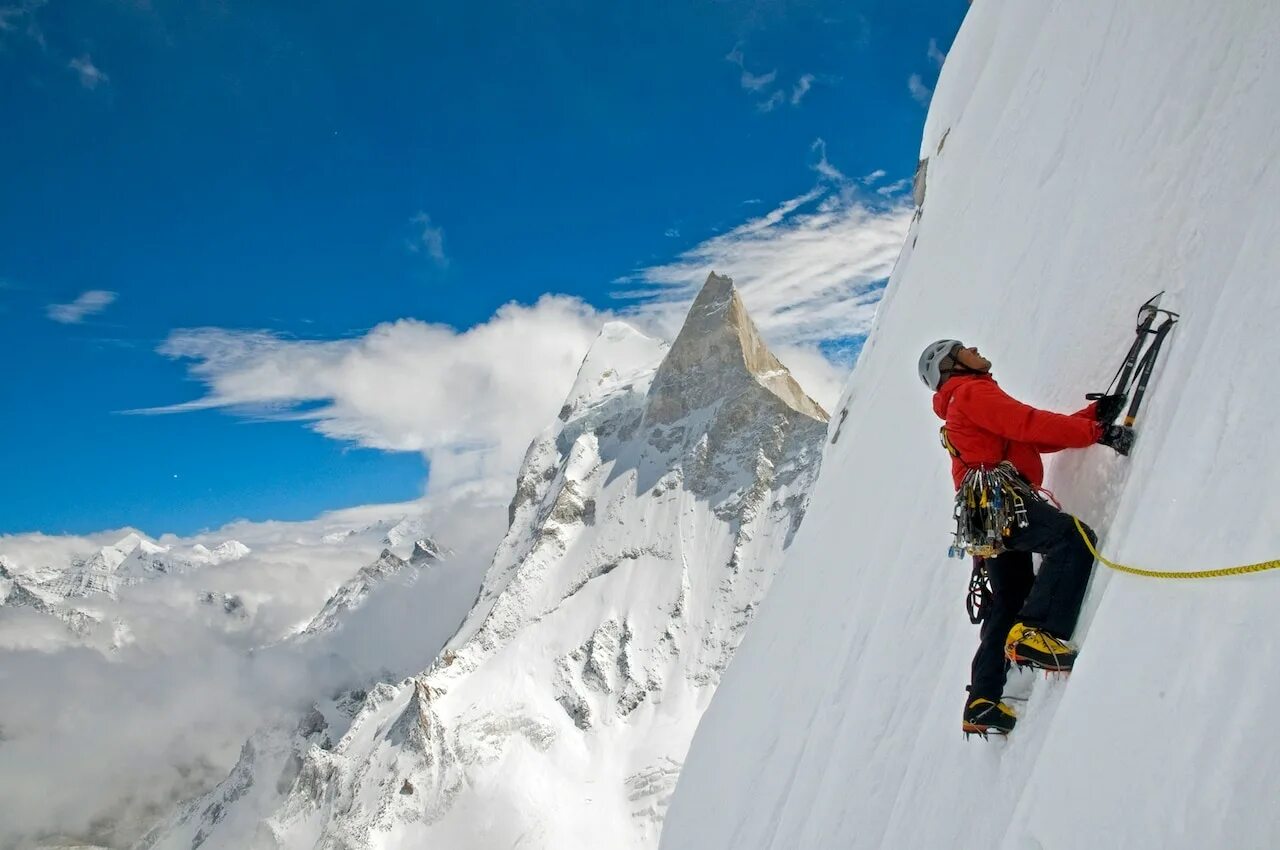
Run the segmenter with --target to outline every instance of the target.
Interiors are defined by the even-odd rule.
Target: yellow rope
[[[1073,520],[1093,557],[1114,570],[1135,575],[1154,578],[1188,579],[1212,578],[1261,572],[1280,568],[1280,560],[1265,561],[1253,564],[1226,568],[1183,572],[1147,570],[1119,564],[1109,560],[1100,554],[1089,537],[1079,519],[1073,516]]]

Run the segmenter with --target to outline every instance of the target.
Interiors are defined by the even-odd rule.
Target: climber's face
[[[952,355],[958,364],[968,369],[978,372],[988,372],[992,365],[990,361],[980,355],[976,346],[964,348],[958,348]]]

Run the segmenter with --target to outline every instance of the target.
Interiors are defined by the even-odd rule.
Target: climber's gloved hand
[[[1131,427],[1117,425],[1105,425],[1097,442],[1113,449],[1119,454],[1125,456],[1129,455],[1135,439],[1135,432]]]
[[[1126,400],[1126,394],[1101,394],[1093,398],[1096,404],[1095,411],[1095,419],[1105,426],[1112,422],[1120,413]]]

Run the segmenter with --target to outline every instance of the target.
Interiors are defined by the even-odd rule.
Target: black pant
[[[970,698],[986,698],[998,702],[1003,692],[1007,668],[1003,647],[1009,631],[1016,622],[1038,627],[1058,638],[1069,639],[1074,631],[1094,561],[1071,516],[1040,500],[1026,500],[1028,527],[1014,529],[1005,542],[1006,551],[986,561],[988,577],[993,593],[980,633],[980,644],[972,663]],[[1043,556],[1038,576],[1032,569],[1032,552]],[[1096,542],[1096,535],[1085,525],[1090,538]]]

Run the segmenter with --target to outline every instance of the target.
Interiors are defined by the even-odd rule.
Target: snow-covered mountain
[[[101,594],[114,597],[121,589],[164,575],[176,575],[190,572],[201,564],[216,564],[240,559],[248,555],[251,549],[238,541],[228,539],[211,550],[199,543],[185,552],[161,545],[132,530],[113,544],[102,547],[86,558],[74,558],[67,564],[44,564],[38,569],[23,573],[10,569],[11,577],[29,589],[38,589],[44,596],[65,599],[79,599]]]
[[[508,533],[497,550],[474,607],[429,670],[399,684],[374,687],[351,723],[327,720],[333,746],[310,746],[282,805],[269,815],[227,817],[202,835],[202,847],[417,847],[488,848],[525,840],[539,847],[652,847],[689,738],[803,515],[807,492],[816,475],[826,416],[763,345],[729,279],[711,275],[671,349],[619,322],[607,325],[585,360],[558,420],[532,443],[518,477]],[[155,847],[188,846],[186,832],[157,838]]]
[[[122,590],[162,577],[189,574],[203,564],[216,564],[245,557],[251,550],[236,540],[226,541],[210,551],[198,543],[186,555],[152,541],[133,530],[114,543],[100,548],[87,557],[76,557],[63,564],[43,564],[38,568],[19,571],[0,558],[0,606],[33,611],[63,622],[73,640],[89,643],[95,635],[101,636],[107,646],[116,647],[131,638],[127,624],[116,618],[105,617],[94,602],[104,597],[113,601]],[[243,617],[242,602],[238,608]],[[100,629],[105,623],[110,629]]]
[[[241,559],[249,555],[252,549],[237,540],[227,540],[210,549],[200,542],[193,545],[189,555],[190,560],[200,563],[217,564]]]
[[[102,622],[101,617],[68,604],[63,596],[43,589],[42,583],[12,572],[0,561],[0,606],[27,609],[53,618],[63,623],[75,638],[84,637]]]
[[[396,575],[407,568],[422,569],[440,561],[447,552],[434,541],[428,538],[415,542],[413,552],[407,560],[397,556],[385,548],[376,561],[361,568],[356,575],[339,587],[313,619],[301,632],[305,635],[314,635],[337,628],[344,614],[362,605],[372,591],[389,577]]]
[[[1269,674],[1279,660],[1280,572],[1198,581],[1161,581],[1096,569],[1078,635],[1082,652],[1069,680],[1026,677],[1012,684],[1029,697],[1008,740],[964,740],[959,726],[976,632],[963,612],[969,565],[948,559],[952,486],[929,396],[914,374],[920,351],[937,338],[956,337],[980,347],[1006,391],[1057,411],[1079,409],[1085,391],[1104,389],[1133,335],[1135,308],[1157,290],[1167,290],[1162,306],[1182,312],[1147,395],[1131,458],[1098,447],[1053,455],[1046,483],[1060,501],[1100,531],[1102,552],[1122,563],[1180,572],[1280,558],[1280,455],[1274,448],[1280,261],[1280,109],[1280,4],[1252,0],[1052,3],[978,0],[970,9],[936,88],[923,139],[924,201],[838,412],[807,520],[695,736],[661,839],[665,850],[876,848],[1256,848],[1280,846],[1280,811],[1274,797],[1280,681]]]
[[[156,826],[139,843],[139,848],[200,846],[217,834],[210,847],[229,836],[246,843],[258,831],[257,823],[279,807],[300,771],[305,753],[313,745],[327,750],[345,733],[357,711],[368,701],[376,702],[392,689],[379,681],[404,675],[391,669],[359,670],[343,655],[344,629],[353,627],[353,617],[378,591],[404,592],[419,576],[404,574],[429,569],[447,559],[449,552],[431,539],[417,541],[410,559],[402,559],[387,550],[338,588],[304,630],[277,645],[261,649],[258,654],[287,653],[300,660],[317,657],[345,664],[336,687],[331,674],[312,681],[316,692],[299,702],[307,707],[270,719],[246,741],[230,774],[212,790],[184,804],[170,819]],[[215,598],[211,593],[206,604],[224,604],[229,615],[238,611],[236,597]],[[465,584],[464,576],[451,576],[454,584]],[[387,588],[392,579],[402,579],[400,587]],[[381,636],[392,641],[402,636],[391,633]]]

